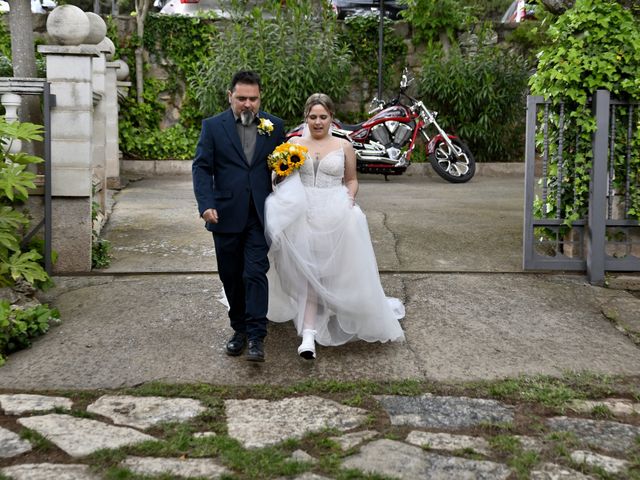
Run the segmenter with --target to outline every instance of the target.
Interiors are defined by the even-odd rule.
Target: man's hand
[[[216,209],[214,209],[210,208],[210,209],[205,210],[202,216],[203,219],[208,223],[217,224],[218,222],[218,214]]]

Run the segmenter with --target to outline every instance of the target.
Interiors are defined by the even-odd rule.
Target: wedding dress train
[[[269,297],[268,319],[277,322],[293,321],[299,334],[306,330],[315,330],[315,340],[322,345],[339,345],[358,339],[370,342],[404,340],[404,334],[398,320],[404,317],[404,307],[398,299],[386,297],[382,288],[365,215],[357,205],[353,205],[343,184],[344,166],[344,151],[338,148],[315,163],[310,158],[296,171],[276,186],[265,205],[265,233],[270,244]]]

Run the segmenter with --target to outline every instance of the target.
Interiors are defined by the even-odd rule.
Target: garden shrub
[[[261,10],[255,9],[249,17],[232,18],[229,25],[217,34],[211,46],[212,55],[202,59],[202,68],[189,79],[190,86],[203,114],[207,116],[228,108],[227,92],[232,75],[240,69],[250,69],[259,73],[263,81],[262,108],[280,116],[290,128],[301,121],[302,107],[307,97],[313,92],[324,92],[339,103],[349,88],[350,57],[346,49],[338,43],[336,32],[337,23],[327,8],[323,10],[323,18],[319,19],[312,12],[310,2],[306,0],[298,2],[288,2],[287,7],[281,7],[278,1],[271,8],[272,19]]]
[[[418,83],[418,95],[429,108],[439,112],[438,122],[448,131],[454,132],[468,144],[477,161],[499,161],[503,162],[522,161],[523,155],[525,111],[525,98],[528,75],[528,64],[524,57],[498,46],[482,47],[476,55],[465,55],[455,48],[446,59],[441,51],[433,50],[425,56]]]
[[[6,362],[6,356],[11,353],[29,347],[31,344],[32,339],[44,334],[48,331],[51,323],[59,320],[59,312],[55,309],[51,309],[45,305],[39,305],[27,308],[13,308],[7,300],[0,300],[0,367]]]

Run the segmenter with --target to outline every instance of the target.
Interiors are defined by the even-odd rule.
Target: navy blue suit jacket
[[[219,114],[203,120],[201,133],[192,167],[194,191],[200,215],[210,208],[217,209],[219,220],[217,224],[206,223],[206,228],[215,233],[240,233],[244,228],[249,214],[250,198],[252,198],[261,221],[264,226],[264,207],[265,199],[272,190],[271,175],[267,165],[267,156],[281,143],[285,141],[284,126],[282,120],[265,112],[259,112],[259,117],[271,120],[275,128],[269,135],[257,133],[254,159],[249,163],[245,157],[232,111],[229,109]]]

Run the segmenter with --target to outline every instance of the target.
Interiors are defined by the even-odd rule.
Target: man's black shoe
[[[246,357],[248,361],[257,362],[264,362],[265,358],[264,349],[262,340],[249,340],[249,344],[248,348],[247,357]]]
[[[226,345],[226,351],[227,355],[232,356],[237,356],[241,354],[244,350],[247,344],[247,337],[245,333],[235,332],[233,336],[229,340]]]

